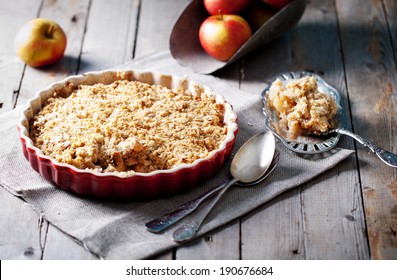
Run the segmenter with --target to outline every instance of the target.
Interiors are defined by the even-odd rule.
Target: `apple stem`
[[[46,37],[48,38],[52,38],[52,35],[54,27],[53,25],[50,25],[46,33]]]
[[[220,20],[223,20],[223,14],[221,9],[218,10],[218,11],[220,18]]]

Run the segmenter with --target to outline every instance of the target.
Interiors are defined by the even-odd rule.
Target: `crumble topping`
[[[101,172],[125,172],[129,173],[138,172],[148,173],[157,170],[167,170],[184,163],[191,163],[198,159],[207,157],[211,151],[216,150],[227,135],[227,126],[223,123],[224,105],[216,102],[215,97],[202,93],[192,93],[182,89],[170,89],[157,85],[151,85],[136,81],[119,80],[107,85],[99,83],[91,86],[83,85],[72,91],[70,95],[59,92],[54,92],[53,97],[49,98],[41,110],[33,119],[30,125],[30,135],[35,146],[42,150],[44,154],[54,158],[61,163],[67,163],[82,169],[92,169]]]
[[[268,100],[270,107],[276,110],[279,120],[277,130],[292,139],[296,139],[300,135],[319,134],[327,132],[334,127],[334,117],[337,111],[337,105],[335,101],[331,96],[319,91],[315,77],[304,77],[298,80],[294,80],[288,83],[284,86],[281,80],[277,79],[270,87]]]

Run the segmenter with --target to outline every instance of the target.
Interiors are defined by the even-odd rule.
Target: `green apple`
[[[57,23],[52,20],[43,18],[36,18],[24,24],[19,30],[15,38],[15,49],[18,56],[27,64],[33,67],[39,67],[52,64],[61,59],[64,55],[67,43],[67,39],[65,34],[61,27]]]

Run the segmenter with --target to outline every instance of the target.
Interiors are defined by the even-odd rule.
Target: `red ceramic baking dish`
[[[82,197],[89,197],[104,200],[128,201],[137,200],[147,200],[176,194],[196,186],[201,182],[209,178],[219,171],[230,156],[235,142],[235,138],[238,131],[237,116],[233,111],[232,106],[220,95],[214,92],[208,87],[187,79],[159,73],[131,70],[125,71],[112,70],[112,71],[91,72],[81,75],[69,77],[59,82],[54,83],[37,93],[27,104],[18,123],[18,129],[24,155],[34,170],[40,173],[42,177],[53,183],[61,189],[72,192]],[[52,96],[55,91],[60,90],[67,85],[73,84],[73,86],[84,85],[91,85],[99,83],[109,84],[117,80],[123,80],[138,81],[150,84],[161,85],[171,89],[180,87],[194,93],[198,90],[206,94],[215,96],[217,103],[223,104],[225,109],[224,122],[227,127],[227,135],[219,147],[211,152],[205,157],[188,164],[183,164],[167,170],[158,170],[147,173],[136,172],[125,176],[113,172],[104,173],[78,168],[72,165],[61,163],[51,157],[44,155],[42,151],[35,146],[29,134],[29,128],[31,120],[39,112],[46,100]]]

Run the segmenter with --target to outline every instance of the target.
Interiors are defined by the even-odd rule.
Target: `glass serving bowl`
[[[299,136],[295,140],[288,139],[283,135],[279,133],[277,129],[278,121],[277,115],[274,109],[270,108],[268,101],[268,93],[271,85],[275,80],[280,79],[284,85],[293,80],[297,80],[303,77],[310,76],[314,77],[317,82],[319,91],[329,95],[334,98],[338,106],[337,112],[335,116],[335,121],[336,125],[334,128],[347,128],[347,123],[343,108],[341,106],[341,96],[338,91],[327,83],[319,76],[313,73],[302,71],[292,72],[283,73],[277,76],[262,93],[262,107],[265,118],[265,126],[289,149],[297,153],[306,154],[313,154],[322,153],[330,150],[336,146],[340,138],[340,134],[333,132],[319,136],[315,135]]]

